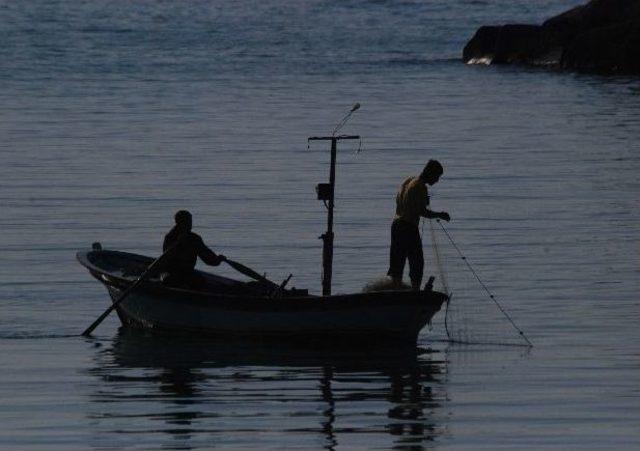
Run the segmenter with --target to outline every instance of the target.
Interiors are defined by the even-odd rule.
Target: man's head
[[[439,179],[443,173],[443,168],[441,164],[436,160],[429,160],[419,177],[427,184],[432,185],[436,183]]]
[[[192,216],[189,211],[185,210],[181,210],[176,213],[174,217],[177,228],[183,232],[187,232],[191,231],[192,227]]]

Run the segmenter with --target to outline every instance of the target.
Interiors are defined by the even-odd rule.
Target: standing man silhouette
[[[449,221],[451,216],[446,212],[434,212],[429,209],[429,199],[427,186],[437,183],[443,173],[443,166],[437,160],[429,160],[419,176],[407,178],[401,185],[396,197],[396,212],[391,229],[390,264],[388,274],[392,279],[395,287],[401,287],[405,261],[409,259],[409,274],[413,290],[419,291],[423,275],[424,261],[421,239],[418,226],[421,217],[436,218]]]

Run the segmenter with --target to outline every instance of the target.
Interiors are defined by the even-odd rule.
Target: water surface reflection
[[[121,329],[110,343],[96,352],[91,374],[97,378],[95,391],[91,395],[90,418],[99,425],[95,447],[111,441],[152,444],[167,449],[194,449],[214,446],[243,447],[258,445],[265,447],[289,446],[332,449],[339,445],[349,447],[370,447],[375,446],[420,449],[427,447],[442,434],[442,405],[446,397],[444,382],[445,365],[437,356],[417,347],[399,348],[312,348],[291,343],[261,343],[241,341],[215,341],[181,337],[158,337]]]

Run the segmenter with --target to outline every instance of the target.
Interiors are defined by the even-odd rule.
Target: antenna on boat
[[[336,126],[333,131],[331,136],[335,136],[335,135],[348,121],[354,112],[358,110],[361,106],[360,103],[355,103],[351,109],[342,119]]]
[[[331,153],[329,183],[320,183],[316,186],[317,198],[323,201],[328,210],[327,225],[327,231],[318,238],[323,239],[322,285],[323,289],[322,293],[324,297],[331,295],[332,268],[333,252],[333,242],[334,238],[333,227],[334,196],[335,190],[335,174],[337,147],[338,140],[360,140],[360,135],[342,135],[336,136],[336,134],[347,122],[355,111],[360,108],[360,103],[356,103],[335,127],[331,136],[324,136],[320,137],[316,136],[308,138],[308,142],[313,141],[331,141]]]

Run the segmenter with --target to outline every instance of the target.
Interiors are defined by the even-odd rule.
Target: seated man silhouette
[[[169,253],[163,269],[165,273],[161,280],[169,285],[185,288],[199,288],[205,283],[204,278],[194,271],[198,256],[206,265],[217,266],[226,260],[225,256],[216,254],[208,247],[204,243],[201,237],[192,231],[192,216],[187,210],[180,210],[175,215],[175,225],[164,238],[163,252],[173,249]]]

